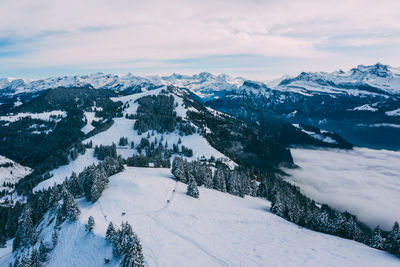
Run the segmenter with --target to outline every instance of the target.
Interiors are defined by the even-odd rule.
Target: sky
[[[0,11],[0,77],[37,78],[98,72],[125,74],[129,72],[140,75],[181,73],[190,74],[206,71],[217,74],[223,73],[261,80],[274,79],[286,75],[296,75],[302,71],[332,71],[340,69],[347,70],[360,64],[374,64],[378,62],[396,67],[400,66],[400,1],[396,0],[352,0],[319,1],[309,0],[296,1],[284,0],[233,0],[171,1],[101,0],[58,0],[2,0]]]

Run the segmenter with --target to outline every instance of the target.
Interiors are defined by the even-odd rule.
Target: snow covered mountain
[[[167,85],[172,85],[190,90],[201,101],[215,109],[263,125],[265,133],[277,136],[274,130],[277,126],[273,123],[271,128],[271,118],[280,117],[294,124],[301,124],[310,125],[328,131],[336,132],[355,145],[396,150],[400,149],[400,141],[392,140],[399,134],[400,128],[399,114],[400,104],[400,69],[378,63],[370,66],[361,65],[346,72],[340,70],[332,73],[302,73],[296,77],[285,77],[280,80],[266,83],[230,77],[224,74],[214,75],[206,72],[190,76],[175,74],[168,76],[154,76],[142,77],[131,74],[123,75],[96,73],[90,75],[57,77],[40,80],[10,79],[11,78],[0,79],[0,112],[7,112],[41,94],[50,88],[65,87],[69,88],[82,87],[101,89],[109,89],[116,92],[135,93],[151,90]],[[283,145],[298,143],[285,137],[280,137]],[[285,136],[292,136],[292,129],[286,131]]]
[[[198,94],[198,96],[206,100],[210,99],[216,96],[215,92],[237,90],[246,79],[240,77],[233,78],[225,74],[218,75],[216,76],[206,72],[190,76],[177,74],[167,76],[137,76],[130,73],[126,75],[95,73],[89,75],[56,77],[45,79],[34,80],[11,78],[0,78],[0,89],[3,94],[13,95],[30,92],[37,92],[51,88],[64,87],[77,87],[90,86],[96,89],[109,89],[118,91],[122,91],[138,87],[145,88],[157,87],[163,85],[172,85],[187,88]],[[296,77],[285,77],[275,81],[266,82],[267,86],[272,89],[307,93],[314,92],[358,94],[380,93],[385,94],[400,94],[400,68],[394,68],[390,66],[377,63],[378,64],[368,66],[360,65],[347,72],[340,70],[332,73],[318,72],[307,73],[303,72]]]
[[[77,76],[68,76],[51,78],[40,80],[17,79],[7,78],[0,79],[0,95],[7,96],[12,96],[29,93],[36,93],[47,89],[61,87],[82,87],[89,86],[96,89],[108,89],[116,91],[121,91],[146,90],[156,88],[165,85],[172,85],[180,87],[189,88],[196,92],[203,98],[207,99],[215,97],[218,91],[227,91],[238,88],[243,82],[244,78],[232,78],[224,73],[217,76],[204,72],[192,76],[173,74],[169,76],[147,76],[143,77],[134,75],[130,73],[126,75],[120,75],[99,73],[95,73],[87,75]]]
[[[14,106],[0,117],[0,153],[35,170],[15,185],[17,193],[26,196],[12,207],[0,205],[0,246],[7,237],[6,248],[0,248],[0,267],[16,261],[29,266],[39,262],[48,266],[115,266],[134,261],[140,266],[206,266],[262,266],[267,262],[284,266],[290,265],[395,266],[399,261],[393,256],[365,245],[392,252],[391,245],[390,232],[371,231],[353,215],[316,203],[302,194],[299,189],[282,180],[280,167],[294,167],[292,156],[286,143],[294,142],[311,145],[351,148],[350,144],[334,133],[303,124],[292,125],[271,113],[259,112],[250,105],[261,105],[262,98],[255,96],[253,91],[260,89],[255,82],[246,81],[237,89],[222,89],[212,91],[212,100],[217,101],[216,92],[222,93],[220,100],[235,99],[239,101],[237,107],[226,105],[220,107],[236,117],[205,106],[209,101],[195,90],[163,85],[123,90],[94,90],[91,85],[46,90],[25,103]],[[195,77],[189,85],[205,89],[208,83],[227,84],[221,75],[222,82],[203,74]],[[117,235],[110,238],[109,223],[113,222],[117,227],[126,220],[131,226],[122,224]],[[201,196],[197,199],[186,195],[188,188],[196,188]],[[188,79],[175,75],[172,79],[174,84]],[[275,131],[267,134],[268,126]],[[3,199],[12,197],[6,194]]]
[[[280,90],[308,93],[351,94],[357,95],[364,94],[384,94],[395,95],[400,94],[400,68],[395,68],[378,63],[377,64],[368,66],[360,65],[347,72],[340,70],[332,73],[318,72],[317,73],[313,72],[309,73],[303,72],[296,77],[292,78],[283,78],[279,83],[275,82],[267,83],[273,86],[273,88]]]

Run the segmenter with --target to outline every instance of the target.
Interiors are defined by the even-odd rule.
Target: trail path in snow
[[[99,202],[94,204],[82,200],[79,204],[82,212],[80,222],[84,225],[91,214],[95,218],[96,226],[94,232],[99,239],[97,242],[104,245],[104,249],[90,248],[103,259],[107,255],[111,255],[111,248],[104,239],[108,222],[112,221],[116,225],[128,221],[140,238],[147,266],[264,266],[266,262],[276,266],[397,266],[399,261],[384,253],[355,242],[302,229],[264,210],[270,203],[262,199],[249,197],[241,198],[199,186],[200,196],[199,200],[186,195],[186,185],[173,180],[169,169],[127,167],[124,171],[110,178],[110,183],[104,191]],[[75,247],[78,242],[88,242],[79,236],[74,238],[80,241],[67,240]],[[74,262],[82,261],[77,258]],[[74,234],[71,230],[67,234]]]

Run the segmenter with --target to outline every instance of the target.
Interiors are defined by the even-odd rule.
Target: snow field
[[[66,111],[54,110],[53,111],[40,113],[19,113],[16,115],[0,116],[0,120],[5,121],[14,122],[21,118],[28,117],[32,118],[33,119],[37,119],[47,121],[53,120],[57,121],[57,119],[54,119],[49,116],[59,116],[63,117],[63,118],[67,116]]]
[[[110,177],[110,182],[99,201],[93,204],[80,199],[79,204],[82,212],[79,224],[85,224],[89,216],[94,216],[96,224],[94,235],[105,236],[106,229],[110,220],[118,227],[123,221],[128,221],[141,240],[147,266],[318,266],[399,266],[399,260],[393,256],[356,242],[307,230],[286,221],[268,211],[270,203],[263,199],[250,197],[242,198],[200,187],[200,199],[195,199],[186,195],[186,185],[173,180],[169,169],[134,168],[129,166],[125,171]],[[58,252],[63,255],[54,257],[50,266],[67,266],[64,262],[65,251],[73,253],[86,244],[85,237],[81,235],[81,228],[76,235],[70,233],[75,226],[69,226],[60,233],[66,233],[68,240]],[[99,240],[95,242],[90,261],[95,262],[95,258],[102,259],[109,253],[105,244]],[[76,256],[80,259],[71,258],[68,266],[93,266],[89,261],[85,262],[81,261],[82,257]]]

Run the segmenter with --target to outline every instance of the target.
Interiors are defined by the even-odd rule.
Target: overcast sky
[[[16,77],[39,78],[58,75],[83,74],[100,71],[116,73],[155,74],[167,74],[176,73],[191,74],[203,71],[236,75],[262,80],[280,77],[285,74],[295,75],[302,71],[331,71],[339,69],[347,70],[359,64],[373,64],[377,62],[400,67],[400,0],[361,1],[337,0],[333,1],[239,0],[220,1],[216,0],[189,1],[81,0],[56,1],[52,0],[2,0],[0,11],[0,77]]]

